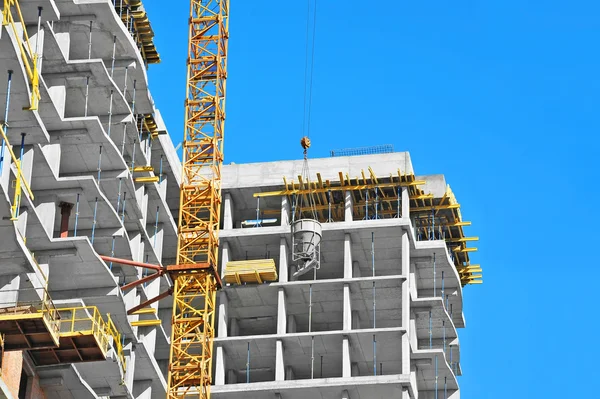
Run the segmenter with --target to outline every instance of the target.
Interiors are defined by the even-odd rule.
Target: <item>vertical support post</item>
[[[160,158],[159,175],[159,183],[162,183],[163,169],[163,155],[161,154]]]
[[[435,355],[435,399],[438,399],[438,357],[439,356]]]
[[[114,257],[115,255],[115,237],[113,234],[112,238],[111,247],[111,257]],[[112,270],[113,262],[111,261],[109,265],[109,269]]]
[[[90,21],[89,24],[89,31],[88,50],[88,59],[91,59],[92,45],[92,37],[93,25],[93,21]]]
[[[135,115],[135,111],[136,97],[136,80],[134,80],[133,83],[133,87],[132,104],[132,114]]]
[[[101,176],[101,167],[102,149],[102,145],[100,145],[99,148],[99,153],[97,173],[97,177],[98,183],[99,184]]]
[[[128,66],[125,67],[124,85],[123,92],[123,96],[125,99],[126,100],[127,87],[128,73]]]
[[[397,189],[397,218],[401,218],[402,217],[401,212],[401,189],[399,186]]]
[[[110,91],[109,110],[108,129],[107,133],[110,138],[111,135],[112,115],[113,103],[113,90]]]
[[[127,123],[123,123],[123,136],[121,150],[121,155],[123,155],[125,150],[126,139],[127,135]]]
[[[41,61],[39,54],[40,30],[41,32],[41,19],[43,7],[38,7],[38,19],[37,28],[36,41],[34,59],[34,63],[37,63],[38,60]],[[41,65],[39,63],[38,65],[38,71],[42,70],[41,69]]]
[[[331,191],[329,190],[327,194],[328,200],[328,222],[332,222],[333,221],[331,215],[331,205],[332,207],[331,200]]]
[[[136,146],[137,142],[135,138],[133,143],[132,158],[131,165],[131,169],[132,173],[135,166],[135,162]]]
[[[433,254],[433,297],[436,297],[436,257],[435,251]]]
[[[3,127],[5,134],[8,138],[8,126],[9,128],[8,120],[8,116],[10,100],[11,86],[13,70],[8,70],[8,74],[7,89],[5,109]],[[1,141],[0,158],[0,172],[2,169],[4,157],[5,147],[8,144],[4,141],[3,137]]]
[[[79,215],[79,207],[80,199],[80,195],[78,192],[76,200],[75,224],[74,227],[74,237],[77,237],[77,231]]]
[[[257,201],[256,216],[256,221],[254,227],[261,227],[260,214],[260,197],[257,197]]]
[[[117,205],[116,210],[117,216],[120,210],[121,194],[122,178],[119,178],[118,190]]]
[[[445,291],[444,282],[444,271],[442,271],[441,274],[441,295],[443,301]]]
[[[431,214],[432,221],[431,238],[429,239],[434,240],[436,239],[435,234],[435,208],[432,208],[432,216]]]
[[[124,192],[123,195],[123,202],[122,213],[121,222],[124,227],[125,212],[126,204],[126,192]]]
[[[115,64],[116,50],[116,35],[114,35],[113,38],[113,50],[112,54],[111,71],[111,78],[113,78]]]
[[[86,117],[88,116],[88,112],[89,94],[89,85],[90,77],[88,76],[86,76],[86,85],[85,100],[84,113],[84,117]]]
[[[64,202],[60,202],[59,206],[61,210],[61,215],[60,234],[60,238],[67,238],[68,236],[68,229],[69,219],[73,205],[74,204]]]
[[[416,331],[412,331],[410,324],[410,251],[409,234],[407,230],[403,230],[401,240],[401,269],[404,280],[403,280],[401,288],[401,299],[402,297],[401,307],[402,327],[404,327],[406,331],[402,336],[402,348],[401,352],[402,356],[402,366],[401,370],[402,374],[407,375],[411,374],[410,349],[410,340],[411,334],[416,334]],[[408,215],[402,214],[402,218]]]
[[[447,399],[447,378],[445,375],[444,380],[444,399]]]
[[[374,203],[375,209],[375,219],[378,219],[378,203],[379,205],[378,190],[376,186],[375,191],[375,199]]]
[[[443,332],[443,345],[444,355],[446,352],[446,333],[445,320],[442,320]]]
[[[246,373],[246,383],[250,383],[250,342],[248,342],[247,345],[247,354]]]
[[[367,220],[369,219],[368,210],[369,194],[368,190],[369,189],[365,190],[365,220]]]
[[[94,242],[95,232],[97,221],[97,211],[98,199],[96,196],[95,201],[93,216],[92,232],[91,239],[91,244],[93,245]]]
[[[432,349],[432,312],[430,308],[429,313],[429,349]]]
[[[311,336],[311,379],[314,379],[314,336]]]

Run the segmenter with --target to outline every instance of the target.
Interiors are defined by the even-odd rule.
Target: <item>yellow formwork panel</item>
[[[255,283],[260,284],[267,282],[277,281],[278,277],[275,263],[273,259],[260,259],[258,260],[230,261],[226,265],[224,279],[225,283],[234,284]]]

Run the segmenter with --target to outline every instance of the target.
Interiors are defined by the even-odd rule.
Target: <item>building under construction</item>
[[[182,242],[202,236],[182,227],[182,221],[205,214],[203,208],[192,213],[180,193],[190,187],[185,142],[183,166],[148,89],[147,65],[159,62],[150,24],[140,1],[74,0],[5,0],[0,37],[0,191],[0,399],[124,397],[131,398],[199,397],[259,399],[459,398],[460,352],[457,329],[464,327],[462,292],[466,285],[481,283],[480,266],[470,263],[471,242],[478,238],[467,236],[460,206],[443,175],[418,176],[407,152],[391,152],[389,147],[333,151],[330,158],[223,166],[218,168],[219,189],[208,197],[217,211],[210,219],[219,231],[214,267],[219,288],[194,297],[182,318],[197,319],[192,331],[178,331],[181,300],[172,270],[182,270]],[[193,394],[184,385],[209,385],[209,390]],[[182,362],[181,351],[198,362],[194,369]],[[206,368],[211,374],[200,381],[193,373]],[[199,338],[205,346],[192,347]]]

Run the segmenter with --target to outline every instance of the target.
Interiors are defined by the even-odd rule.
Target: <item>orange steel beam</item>
[[[155,278],[159,277],[164,274],[161,270],[159,272],[152,274],[135,281],[129,283],[122,286],[120,289],[124,291],[155,279]]]
[[[189,35],[182,170],[178,227],[177,265],[167,268],[173,281],[173,305],[171,343],[169,362],[167,399],[183,399],[189,397],[200,399],[209,399],[212,376],[214,325],[216,309],[216,291],[220,285],[217,269],[218,261],[218,238],[221,201],[221,173],[225,116],[225,99],[229,13],[229,0],[190,0]]]
[[[127,311],[127,314],[130,315],[134,314],[135,312],[152,304],[158,301],[163,299],[172,294],[172,289],[170,289],[166,291],[132,308]]]
[[[100,258],[106,262],[111,262],[123,265],[145,268],[163,272],[164,268],[158,265],[151,264],[124,259],[100,255]]]

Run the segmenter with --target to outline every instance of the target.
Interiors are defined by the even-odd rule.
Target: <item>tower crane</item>
[[[215,313],[216,309],[216,292],[222,285],[217,269],[218,261],[218,240],[221,199],[221,170],[223,159],[223,140],[224,136],[229,10],[229,0],[190,0],[189,33],[187,67],[187,81],[185,107],[185,128],[183,144],[182,174],[178,228],[177,264],[166,268],[173,281],[173,309],[167,399],[190,397],[210,398]]]

